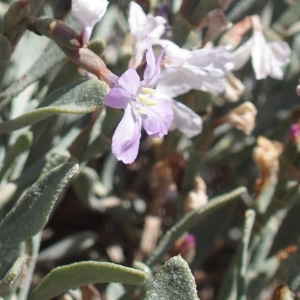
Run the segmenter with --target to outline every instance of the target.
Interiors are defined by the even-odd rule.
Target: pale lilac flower
[[[159,39],[164,32],[165,28],[166,21],[163,17],[159,16],[153,16],[150,14],[146,15],[141,7],[135,2],[130,2],[129,11],[129,19],[128,17],[129,27],[130,31],[133,37],[134,53],[132,58],[129,63],[129,68],[137,68],[140,63],[142,62],[143,56],[146,50],[145,41],[146,36],[150,40],[152,44]]]
[[[276,41],[268,43],[266,42],[260,22],[258,16],[252,16],[253,30],[253,34],[251,38],[237,49],[233,53],[233,57],[235,65],[233,70],[238,70],[244,66],[251,56],[252,64],[255,74],[257,80],[263,79],[269,76],[275,79],[282,80],[284,74],[281,68],[288,64],[290,60],[291,50],[289,46],[286,42],[282,41]]]
[[[173,119],[173,111],[171,106],[168,101],[156,96],[154,88],[158,80],[160,72],[160,63],[163,51],[155,63],[155,59],[151,45],[148,39],[147,44],[146,60],[147,64],[142,81],[135,69],[128,69],[119,79],[115,85],[105,97],[105,104],[111,107],[125,110],[124,116],[117,127],[112,139],[112,151],[116,158],[126,163],[131,163],[136,159],[138,152],[141,135],[142,126],[150,137],[160,138],[167,134],[171,123]]]
[[[82,34],[81,32],[82,37],[82,41],[85,46],[91,37],[92,31],[96,23],[100,21],[105,13],[107,8],[108,2],[107,0],[72,0],[72,14],[79,20],[83,27]]]
[[[160,40],[158,43],[166,49],[166,54],[163,63],[163,67],[158,85],[157,90],[163,92],[171,97],[175,97],[185,93],[192,89],[214,92],[221,92],[224,90],[225,82],[225,76],[233,67],[231,55],[224,47],[220,46],[214,49],[199,49],[190,51],[179,47],[170,41],[164,40]]]

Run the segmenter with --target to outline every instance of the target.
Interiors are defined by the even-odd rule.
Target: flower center
[[[157,104],[157,100],[153,96],[155,92],[155,90],[150,88],[142,87],[141,89],[141,93],[138,94],[138,100],[142,103],[148,106],[153,106]]]

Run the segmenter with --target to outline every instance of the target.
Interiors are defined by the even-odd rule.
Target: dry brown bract
[[[268,185],[277,181],[277,176],[279,165],[279,157],[283,150],[283,146],[280,142],[268,140],[267,138],[260,136],[257,139],[257,146],[254,148],[252,156],[254,161],[258,168],[260,172],[260,176],[256,182],[256,188],[257,192],[260,192],[268,186]]]

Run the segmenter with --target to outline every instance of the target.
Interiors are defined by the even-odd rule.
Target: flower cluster
[[[233,77],[231,71],[239,69],[244,66],[251,54],[253,66],[257,80],[270,76],[276,79],[283,79],[283,73],[282,68],[289,62],[290,52],[289,46],[284,41],[278,41],[267,43],[263,35],[262,27],[257,16],[251,16],[253,36],[245,43],[231,53],[226,47],[222,46],[213,47],[209,45],[204,48],[191,50],[183,49],[171,41],[162,37],[166,31],[167,21],[161,16],[146,15],[141,7],[136,2],[130,2],[128,23],[130,32],[133,38],[133,54],[127,71],[121,76],[117,78],[109,93],[105,96],[105,104],[110,107],[124,110],[124,115],[112,138],[112,151],[116,158],[126,163],[132,163],[137,157],[141,136],[142,127],[150,137],[161,138],[167,134],[169,130],[178,129],[188,137],[192,137],[202,132],[202,120],[200,116],[181,102],[177,102],[174,98],[193,89],[215,93],[222,93],[227,85],[225,95],[228,91]],[[101,19],[105,12],[108,4],[107,0],[72,0],[72,13],[79,19],[83,26],[82,37],[83,45],[87,44],[94,26]],[[142,65],[144,55],[146,64],[143,76],[141,78],[136,69]],[[152,47],[159,47],[163,49],[156,60],[154,55]],[[234,102],[241,95],[239,91],[239,96],[233,95]],[[254,120],[248,133],[254,128]]]

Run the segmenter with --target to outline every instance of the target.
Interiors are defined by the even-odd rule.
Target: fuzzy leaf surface
[[[55,168],[40,178],[27,192],[18,202],[14,207],[4,218],[0,224],[0,247],[8,247],[19,243],[28,239],[43,229],[48,220],[50,214],[55,203],[68,183],[78,170],[78,165],[74,163],[66,163]]]
[[[12,120],[0,124],[0,133],[7,133],[25,126],[34,124],[53,115],[65,113],[72,114],[84,114],[92,112],[103,107],[104,97],[110,89],[107,84],[99,80],[88,80],[78,83],[69,85],[58,90],[47,96],[40,107],[30,112],[24,114]]]
[[[198,300],[196,287],[195,280],[188,265],[184,259],[180,255],[171,258],[164,264],[159,273],[156,274],[155,278],[147,292],[145,300]]]
[[[55,268],[47,275],[33,291],[27,300],[45,300],[56,296],[70,289],[90,284],[110,282],[117,282],[126,284],[139,285],[145,281],[146,277],[146,273],[135,269],[126,267],[112,263],[89,261],[80,262]]]

